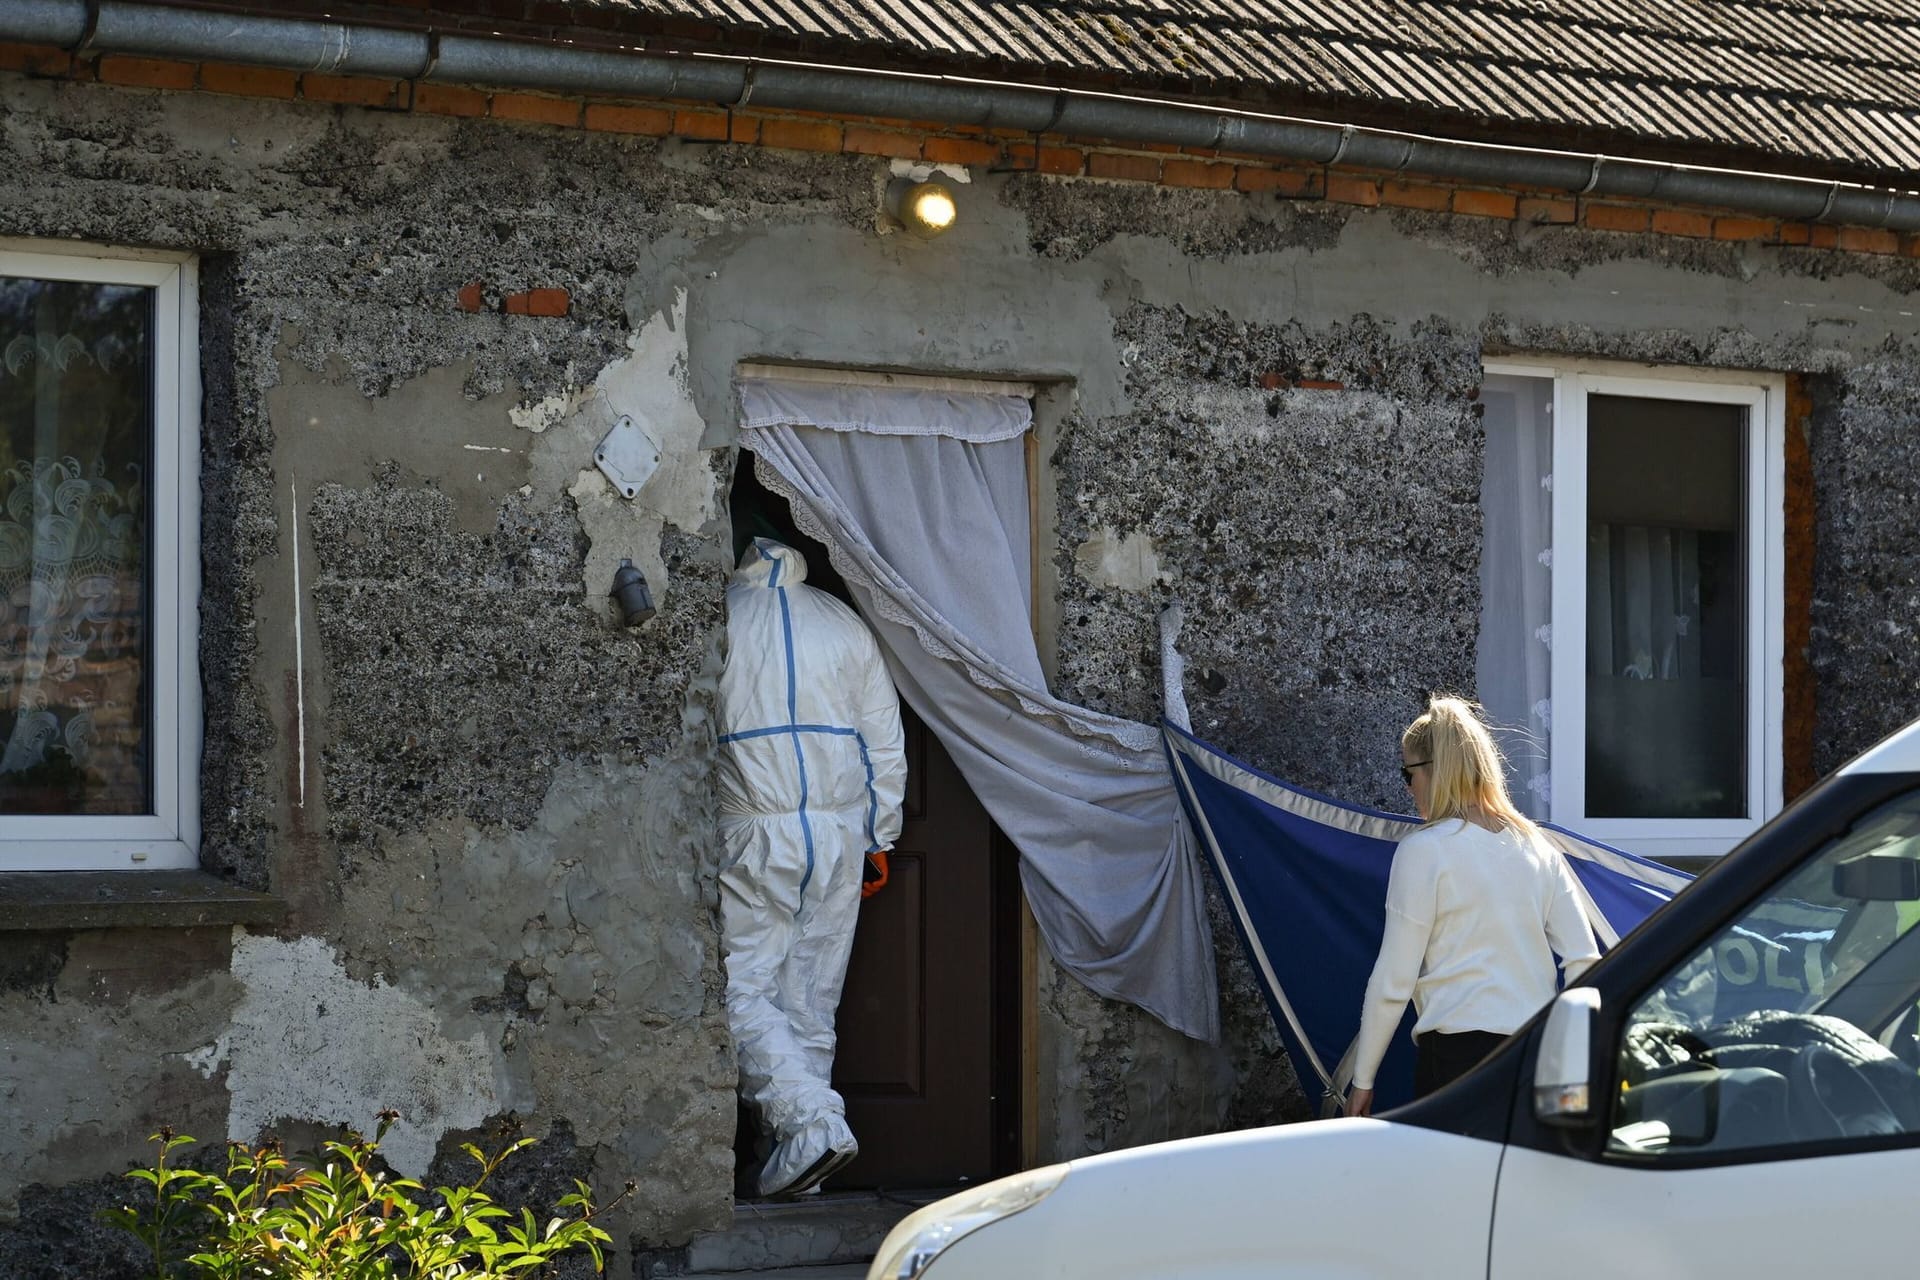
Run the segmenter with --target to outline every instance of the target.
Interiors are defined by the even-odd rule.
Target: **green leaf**
[[[410,1198],[425,1193],[421,1183],[374,1171],[372,1160],[378,1144],[357,1139],[326,1143],[319,1167],[289,1162],[269,1149],[228,1144],[225,1177],[167,1165],[167,1154],[192,1138],[154,1135],[161,1148],[151,1166],[127,1174],[151,1189],[154,1205],[144,1210],[124,1205],[101,1212],[98,1220],[139,1240],[151,1256],[153,1280],[492,1280],[529,1275],[577,1248],[592,1256],[596,1272],[605,1269],[601,1243],[612,1238],[591,1222],[590,1187],[578,1180],[542,1229],[531,1207],[513,1212],[495,1203],[479,1188],[502,1162],[534,1141],[519,1138],[491,1158],[469,1143],[463,1149],[481,1166],[469,1185],[437,1188],[431,1205]]]

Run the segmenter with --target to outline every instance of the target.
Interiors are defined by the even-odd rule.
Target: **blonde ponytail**
[[[1465,817],[1476,808],[1486,816],[1531,838],[1538,835],[1536,826],[1513,804],[1506,786],[1503,756],[1474,705],[1458,697],[1439,695],[1430,697],[1427,710],[1403,732],[1402,747],[1409,755],[1429,761],[1428,822]]]

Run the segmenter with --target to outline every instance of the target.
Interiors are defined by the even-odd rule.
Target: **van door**
[[[1625,986],[1596,971],[1602,1000],[1592,1076],[1597,1121],[1581,1131],[1533,1126],[1525,1088],[1497,1188],[1489,1280],[1532,1278],[1835,1276],[1905,1270],[1915,1232],[1915,1188],[1920,1186],[1920,826],[1920,792],[1909,779],[1883,779],[1866,806],[1813,826],[1808,852],[1703,928],[1684,931],[1664,958]],[[1727,876],[1712,887],[1724,898]]]

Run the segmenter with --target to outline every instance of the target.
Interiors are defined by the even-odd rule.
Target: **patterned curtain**
[[[1551,802],[1549,763],[1551,644],[1552,383],[1550,379],[1489,376],[1482,388],[1486,442],[1481,498],[1483,526],[1481,625],[1477,653],[1478,694],[1508,761],[1509,786],[1516,804],[1531,818],[1546,820]]]
[[[149,347],[151,304],[149,291],[122,286],[0,278],[0,814],[118,814],[148,812],[147,472],[151,430]]]

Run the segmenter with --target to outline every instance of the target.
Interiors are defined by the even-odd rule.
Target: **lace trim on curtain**
[[[934,391],[912,388],[867,386],[848,383],[820,384],[752,377],[739,382],[744,429],[797,425],[829,430],[886,435],[946,436],[977,445],[1017,438],[1029,429],[1032,420],[1031,403],[1017,396]]]

